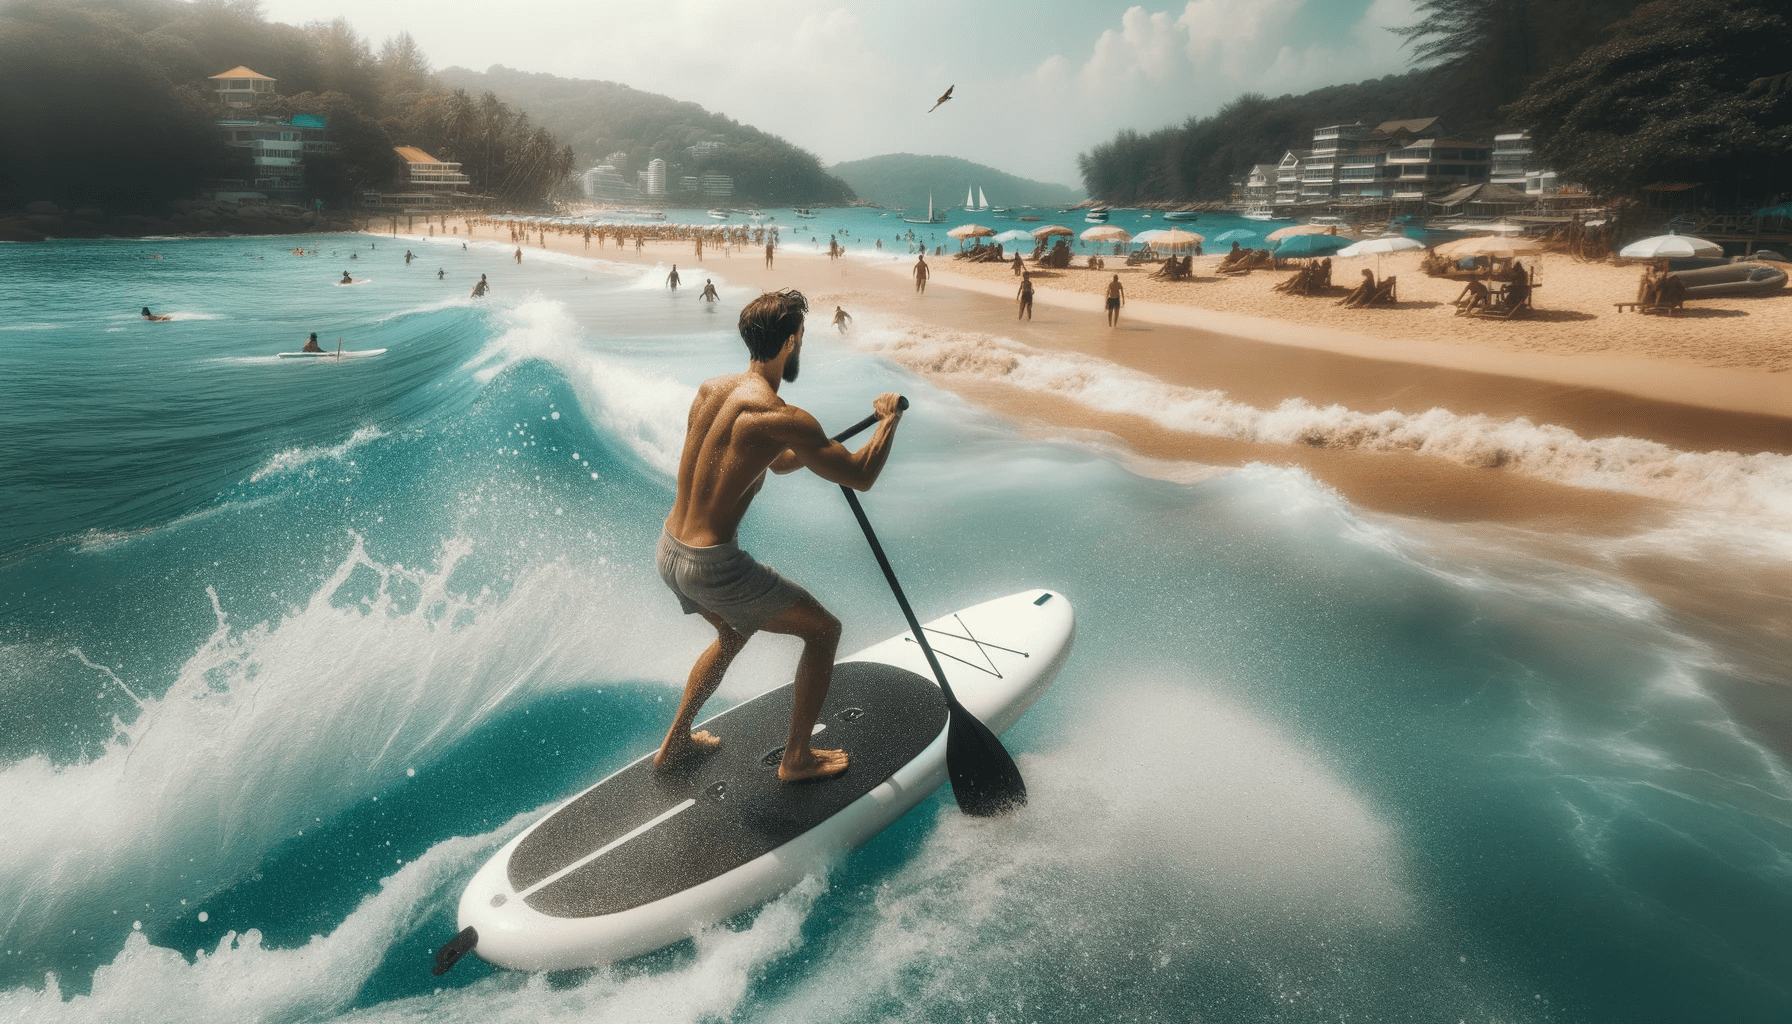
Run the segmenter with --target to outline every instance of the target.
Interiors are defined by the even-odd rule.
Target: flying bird
[[[955,85],[949,87],[941,97],[940,96],[933,108],[929,108],[928,114],[952,98],[952,95]]]

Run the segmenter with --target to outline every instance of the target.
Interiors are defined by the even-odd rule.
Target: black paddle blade
[[[947,767],[954,794],[962,812],[977,817],[997,817],[1027,803],[1026,786],[1012,758],[992,731],[955,701],[949,703]]]
[[[475,928],[469,925],[436,951],[431,971],[432,975],[441,976],[449,970],[468,952],[476,945],[478,937]]]

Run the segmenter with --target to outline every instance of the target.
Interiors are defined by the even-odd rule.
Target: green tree
[[[1631,192],[1651,183],[1677,181],[1708,183],[1731,202],[1769,194],[1787,187],[1786,161],[1792,157],[1792,95],[1773,86],[1773,77],[1792,70],[1792,23],[1783,4],[1769,0],[1655,0],[1614,27],[1613,37],[1546,75],[1507,111],[1512,121],[1532,126],[1540,156],[1567,178],[1604,194]]]

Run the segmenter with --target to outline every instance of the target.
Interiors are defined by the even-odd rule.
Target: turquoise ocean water
[[[791,895],[668,950],[604,969],[528,978],[468,959],[441,980],[427,972],[465,880],[496,847],[556,801],[652,748],[705,633],[662,589],[651,558],[694,385],[745,362],[733,319],[750,294],[709,261],[725,300],[712,308],[654,271],[533,252],[517,267],[497,242],[317,236],[303,259],[286,237],[0,244],[0,708],[0,1020],[9,1021],[1690,1021],[1771,1021],[1792,1017],[1792,780],[1783,754],[1737,718],[1722,695],[1753,686],[1731,651],[1618,579],[1450,527],[1367,515],[1296,470],[1140,466],[1088,441],[1024,435],[904,369],[899,326],[866,316],[846,339],[816,323],[790,399],[843,427],[888,389],[915,403],[867,509],[923,615],[1041,584],[1064,591],[1079,609],[1079,646],[1059,682],[1007,737],[1033,792],[1026,811],[991,822],[959,816],[946,791]],[[801,475],[770,484],[743,529],[744,546],[805,584],[844,619],[847,651],[896,633],[901,621],[835,487]],[[1678,456],[1718,507],[1781,508],[1784,460],[1725,472]],[[787,679],[795,643],[766,637],[749,646],[714,709]],[[846,227],[860,244],[908,229],[870,212],[831,213],[784,231],[789,246]],[[278,360],[315,329],[327,347],[388,352],[352,362]],[[495,282],[489,301],[465,297],[482,271]],[[140,322],[145,303],[176,321]]]

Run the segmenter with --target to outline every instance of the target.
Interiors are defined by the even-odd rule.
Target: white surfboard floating
[[[646,756],[567,801],[504,845],[470,880],[458,905],[459,935],[436,954],[439,974],[469,948],[491,964],[519,970],[546,971],[598,965],[656,950],[778,896],[838,855],[868,841],[938,789],[946,780],[947,711],[942,695],[913,636],[905,632],[839,661],[816,729],[818,746],[844,748],[852,758],[847,773],[830,779],[785,785],[775,778],[793,698],[792,683],[770,691],[699,724],[722,739],[723,747],[659,772]],[[1011,726],[1052,682],[1072,648],[1075,612],[1061,593],[1035,589],[975,605],[923,625],[962,706],[998,734]]]
[[[383,348],[378,349],[352,351],[344,350],[339,353],[334,351],[314,352],[283,352],[278,354],[278,358],[286,359],[307,358],[346,359],[368,357],[381,355],[389,350]]]

